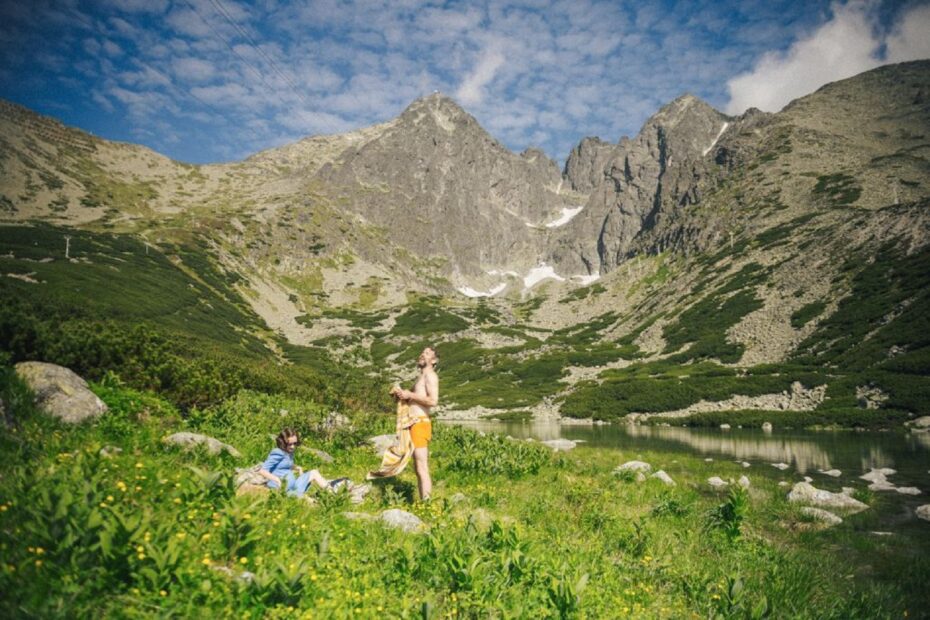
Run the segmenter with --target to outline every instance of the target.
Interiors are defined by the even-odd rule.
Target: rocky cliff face
[[[387,230],[391,240],[422,257],[447,257],[451,272],[480,277],[486,269],[524,269],[536,263],[540,234],[534,227],[557,214],[567,200],[559,195],[560,175],[556,165],[539,150],[530,150],[519,156],[507,150],[482,129],[475,119],[444,95],[436,94],[413,102],[383,135],[357,149],[347,149],[339,158],[322,168],[316,177],[329,196],[342,200],[346,209]]]
[[[584,209],[556,238],[551,251],[554,262],[567,270],[587,269],[588,273],[602,273],[613,269],[629,255],[638,236],[658,225],[678,208],[699,199],[698,185],[706,167],[705,158],[732,120],[693,96],[686,95],[670,103],[649,119],[634,140],[623,140],[608,151],[604,142],[586,139],[574,150],[566,166],[566,178],[576,189],[593,188]]]

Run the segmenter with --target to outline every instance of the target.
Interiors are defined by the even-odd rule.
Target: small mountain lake
[[[623,453],[617,463],[636,458],[638,452],[680,453],[715,461],[750,463],[744,470],[751,480],[754,475],[795,483],[809,475],[816,487],[838,492],[843,485],[864,490],[870,483],[858,477],[874,468],[890,468],[897,471],[887,479],[899,487],[918,487],[921,495],[906,495],[893,491],[876,491],[875,496],[881,500],[882,525],[888,527],[915,519],[913,512],[916,507],[930,502],[930,433],[913,434],[902,431],[874,432],[775,429],[769,433],[757,428],[720,429],[631,425],[623,424],[593,425],[562,424],[557,421],[448,420],[443,423],[458,424],[480,431],[498,433],[520,439],[548,440],[561,438],[584,442],[585,446],[613,449]],[[837,469],[842,473],[835,477],[821,473]],[[788,464],[788,468],[781,471],[772,466],[777,463]]]

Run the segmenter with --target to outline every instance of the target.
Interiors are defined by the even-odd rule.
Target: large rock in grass
[[[390,509],[381,513],[380,518],[384,525],[410,533],[420,532],[425,528],[425,524],[414,514],[398,509]]]
[[[818,489],[806,482],[798,482],[788,494],[788,502],[810,505],[818,507],[843,510],[852,513],[857,513],[868,509],[868,505],[848,495],[841,493],[834,493],[829,491]]]
[[[372,444],[379,456],[384,454],[383,453],[397,442],[397,436],[396,433],[388,434],[370,437],[367,441]]]
[[[920,519],[927,521],[930,521],[930,504],[925,504],[920,506],[916,510],[916,516]]]
[[[842,519],[838,516],[828,511],[823,509],[806,506],[800,509],[800,512],[814,520],[825,524],[828,526],[834,526],[842,523]]]
[[[652,470],[652,466],[648,463],[642,461],[634,460],[633,461],[629,461],[615,468],[614,473],[619,473],[628,471],[641,473],[645,474],[650,472]]]
[[[241,453],[232,446],[209,436],[201,434],[189,432],[178,432],[167,437],[163,440],[166,444],[179,446],[186,450],[191,450],[198,446],[204,446],[210,455],[218,455],[225,451],[230,455],[236,458],[241,457]]]
[[[723,480],[719,476],[715,476],[708,478],[707,483],[715,490],[721,490],[727,487],[729,483]]]
[[[575,441],[559,438],[561,439],[555,439],[542,441],[541,443],[552,449],[555,452],[572,450],[577,446],[577,442]]]
[[[44,362],[22,362],[15,365],[15,372],[29,387],[35,394],[36,406],[43,412],[69,424],[74,424],[99,417],[109,409],[88,387],[86,381],[68,368]]]
[[[654,479],[658,479],[664,484],[668,486],[676,486],[676,484],[672,478],[663,470],[659,470],[648,477]]]

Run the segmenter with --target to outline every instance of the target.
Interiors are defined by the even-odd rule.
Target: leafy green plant
[[[737,539],[742,535],[741,528],[749,508],[749,498],[748,493],[742,486],[731,484],[726,500],[707,514],[707,527],[721,530],[731,542]]]

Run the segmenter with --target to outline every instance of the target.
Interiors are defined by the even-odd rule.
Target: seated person
[[[328,481],[315,469],[304,473],[300,467],[294,467],[293,454],[300,441],[298,433],[292,429],[285,427],[278,435],[275,440],[276,445],[260,468],[259,474],[268,481],[267,486],[273,489],[283,488],[290,495],[302,497],[313,483],[320,488],[334,491],[340,484],[346,482],[345,478]]]

